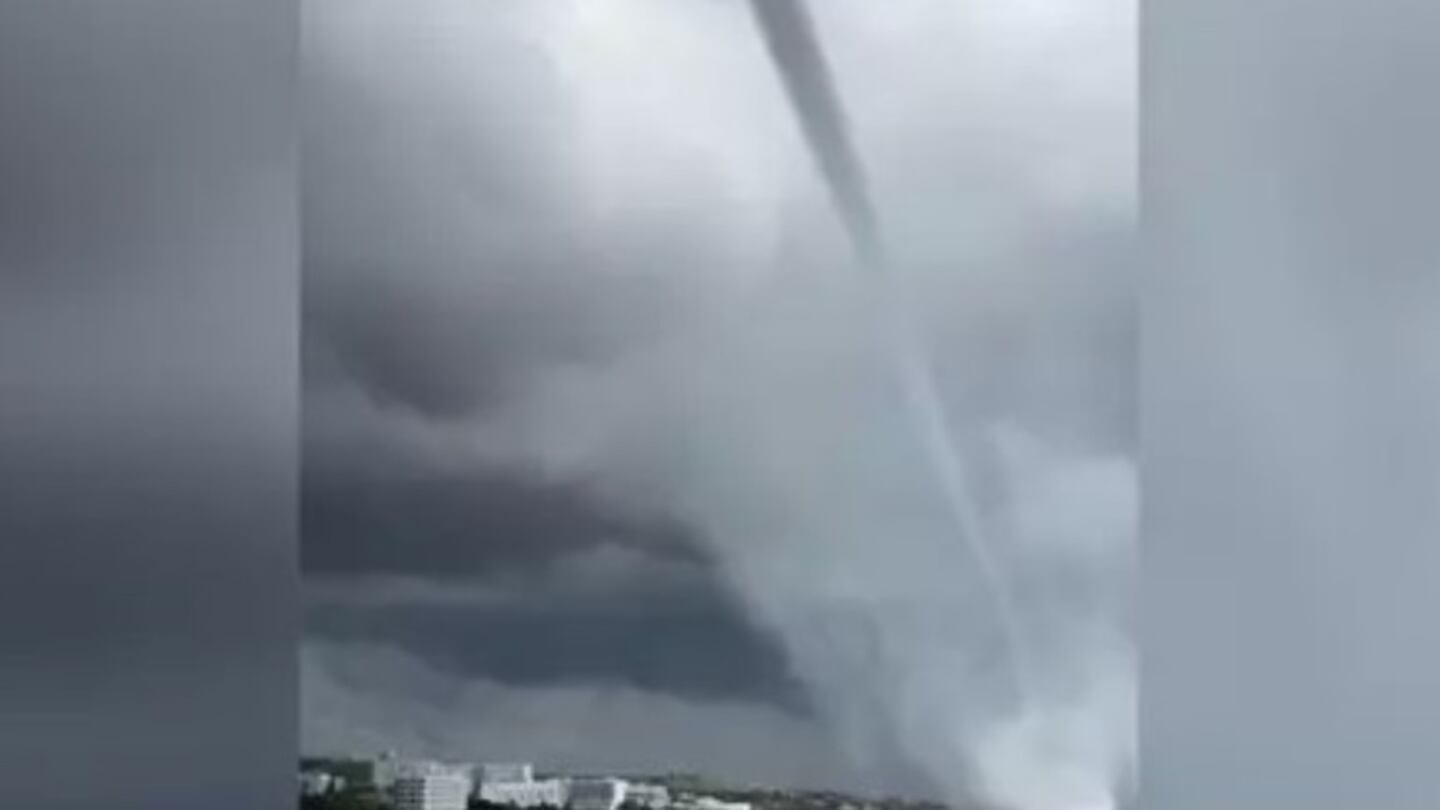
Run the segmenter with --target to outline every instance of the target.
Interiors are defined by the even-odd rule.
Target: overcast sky
[[[1134,30],[1128,2],[1093,0],[1061,10],[1016,3],[824,2],[816,12],[899,271],[922,293],[913,316],[933,349],[950,414],[1043,669],[1040,702],[1019,710],[1003,693],[1003,647],[964,543],[949,527],[874,332],[875,314],[744,3],[319,1],[304,7],[304,382],[303,557],[308,612],[302,661],[302,740],[311,751],[398,749],[437,756],[535,759],[543,767],[679,768],[786,784],[839,784],[931,794],[1089,791],[1128,761],[1133,710],[1130,598],[1135,513]],[[1037,735],[1060,742],[1046,787],[1033,786]]]

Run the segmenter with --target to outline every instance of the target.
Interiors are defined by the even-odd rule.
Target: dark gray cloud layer
[[[545,256],[547,249],[507,258],[503,245],[485,246],[488,262],[504,264],[507,277],[469,277],[463,260],[451,265],[440,258],[440,274],[459,273],[463,280],[434,279],[419,285],[392,270],[396,263],[416,274],[429,273],[425,256],[399,259],[387,266],[358,267],[322,254],[306,257],[307,273],[311,274],[304,316],[306,379],[311,385],[350,384],[383,406],[411,410],[432,418],[451,419],[473,416],[510,396],[536,366],[603,362],[663,317],[665,291],[653,285],[623,284],[589,291],[544,265],[593,261],[577,253]],[[329,181],[323,176],[311,181],[322,184]]]
[[[311,444],[301,486],[302,571],[314,583],[352,583],[359,600],[315,603],[307,609],[306,636],[336,641],[361,641],[392,646],[447,674],[514,685],[619,684],[685,697],[744,699],[799,709],[801,700],[778,645],[745,617],[744,610],[719,583],[708,551],[683,523],[625,508],[575,482],[545,482],[515,470],[440,471],[357,454],[355,447]],[[401,577],[477,596],[501,587],[506,598],[412,603],[365,599],[366,583],[393,581]]]
[[[385,645],[406,652],[437,673],[458,678],[524,687],[624,687],[693,700],[741,700],[804,713],[803,689],[789,674],[783,652],[775,642],[756,632],[735,604],[723,598],[690,596],[679,605],[636,582],[628,605],[555,604],[559,599],[549,597],[543,605],[400,604],[363,607],[318,604],[307,609],[306,632],[317,639]]]
[[[319,602],[307,608],[306,638],[399,650],[445,676],[531,688],[623,686],[696,700],[744,700],[802,712],[802,701],[779,647],[726,591],[694,526],[664,510],[620,501],[582,479],[469,460],[446,464],[431,450],[405,445],[407,429],[464,428],[515,402],[541,374],[568,367],[597,368],[662,335],[695,308],[697,291],[682,278],[726,261],[732,251],[682,205],[597,219],[567,165],[576,159],[570,90],[551,58],[506,29],[512,14],[467,18],[458,28],[442,24],[439,5],[391,29],[384,47],[406,50],[407,36],[433,36],[432,45],[391,61],[382,79],[348,28],[364,18],[318,4],[311,6],[306,73],[304,381],[307,394],[302,510],[304,572],[315,581],[350,583],[363,594],[370,577],[409,576],[421,589],[400,600]],[[638,555],[640,574],[621,572],[620,598],[595,598],[569,561],[611,548]],[[545,600],[433,602],[424,588],[484,589],[512,586],[537,589]]]
[[[302,476],[303,571],[308,575],[386,573],[422,575],[439,579],[483,577],[516,569],[542,569],[563,555],[604,545],[635,548],[660,557],[696,561],[704,560],[704,552],[679,522],[661,517],[631,513],[572,482],[550,483],[526,479],[523,474],[495,470],[433,472],[399,469],[376,471],[328,464],[321,449],[314,449]]]

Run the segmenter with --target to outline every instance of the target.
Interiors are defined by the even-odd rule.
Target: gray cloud
[[[607,544],[638,548],[663,557],[700,561],[705,557],[702,548],[677,520],[627,512],[586,491],[582,483],[530,481],[522,473],[487,470],[454,472],[395,469],[376,471],[357,466],[343,469],[333,464],[324,469],[307,468],[302,478],[302,569],[309,575],[386,572],[424,575],[439,579],[483,575],[498,570],[543,567],[559,555]]]
[[[301,650],[301,679],[307,718],[302,737],[308,750],[359,754],[392,745],[421,756],[488,758],[517,755],[559,770],[617,772],[687,771],[704,762],[708,771],[758,783],[823,787],[838,785],[876,793],[899,789],[914,792],[917,780],[900,764],[888,771],[855,768],[835,747],[826,728],[810,719],[747,701],[682,698],[627,687],[586,684],[516,687],[472,677],[458,678],[431,669],[391,647],[310,641]]]
[[[803,690],[788,672],[784,653],[770,637],[755,630],[740,607],[702,581],[685,594],[654,580],[626,582],[628,597],[623,602],[577,598],[563,588],[541,591],[542,599],[466,602],[415,601],[376,605],[316,603],[307,609],[306,632],[311,638],[347,642],[365,642],[405,651],[438,672],[463,679],[485,680],[516,687],[578,686],[623,687],[690,700],[723,699],[766,705],[804,715],[807,711]]]

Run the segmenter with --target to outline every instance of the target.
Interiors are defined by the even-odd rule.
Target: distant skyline
[[[693,790],[769,791],[814,794],[838,793],[863,801],[900,801],[910,803],[929,803],[939,798],[933,797],[874,792],[866,793],[833,786],[785,784],[723,779],[699,771],[669,770],[558,769],[541,763],[513,759],[478,757],[457,755],[441,759],[411,756],[403,751],[390,750],[377,752],[344,752],[300,753],[299,764],[302,769],[324,770],[327,764],[375,762],[383,759],[420,764],[434,764],[447,767],[472,767],[478,770],[491,765],[518,765],[532,768],[530,779],[538,781],[558,779],[619,779],[629,781],[633,787],[636,783],[665,785],[673,789],[682,784]]]

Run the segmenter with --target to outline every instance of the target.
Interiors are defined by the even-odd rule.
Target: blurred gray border
[[[294,0],[8,0],[0,5],[0,807],[29,809],[252,810],[294,806],[298,585],[294,506],[298,344],[297,156],[295,126],[297,6]]]
[[[1142,202],[1147,259],[1141,397],[1143,454],[1141,779],[1144,810],[1419,809],[1440,799],[1440,455],[1440,316],[1436,145],[1440,139],[1434,78],[1440,75],[1440,4],[1409,1],[1154,0],[1144,4],[1142,27]]]

